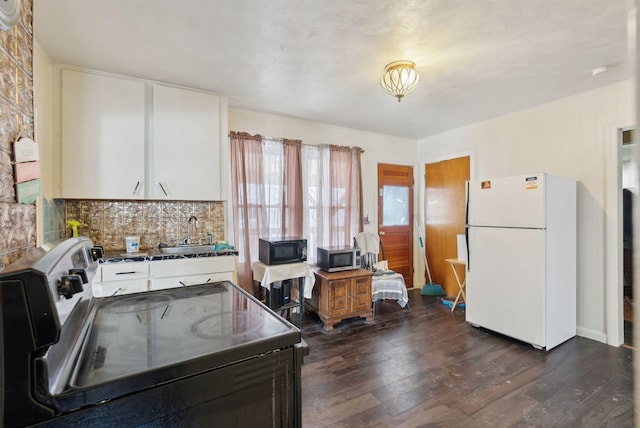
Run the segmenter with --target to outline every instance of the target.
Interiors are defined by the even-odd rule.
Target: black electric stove
[[[300,369],[303,349],[299,330],[232,283],[223,282],[112,297],[95,298],[91,294],[90,281],[96,269],[96,261],[91,259],[92,242],[87,238],[71,238],[40,248],[7,268],[0,276],[2,371],[2,423],[6,427],[36,425],[65,426],[300,426]]]

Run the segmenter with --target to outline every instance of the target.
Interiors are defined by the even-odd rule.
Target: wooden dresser
[[[328,331],[333,330],[333,325],[345,319],[355,317],[363,317],[368,321],[372,319],[371,281],[372,272],[362,269],[330,273],[314,267],[316,283],[313,289],[313,297],[305,301],[309,309],[317,313],[324,324],[324,328]]]

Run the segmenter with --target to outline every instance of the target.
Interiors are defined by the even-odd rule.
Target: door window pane
[[[385,185],[383,188],[383,225],[386,226],[409,225],[409,188],[404,186],[391,186]]]

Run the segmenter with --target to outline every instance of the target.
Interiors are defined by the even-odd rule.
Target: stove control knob
[[[89,252],[91,257],[93,261],[97,261],[102,258],[104,257],[104,252],[105,254],[104,247],[102,246],[98,246],[98,245],[92,247]]]
[[[79,268],[74,268],[69,270],[69,275],[78,275],[82,279],[82,283],[84,284],[88,283],[88,277],[85,269]]]
[[[67,299],[71,299],[75,293],[83,292],[82,278],[78,275],[63,275],[60,279],[58,286],[58,293]]]

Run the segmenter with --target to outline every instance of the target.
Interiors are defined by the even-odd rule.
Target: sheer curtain
[[[233,224],[234,243],[239,252],[238,277],[240,285],[247,291],[253,291],[252,263],[258,260],[258,240],[263,237],[300,236],[308,239],[308,259],[310,263],[315,263],[316,246],[351,245],[354,235],[362,230],[362,208],[361,149],[335,146],[316,146],[304,145],[298,140],[274,139],[245,133],[231,132],[231,159],[232,193]]]
[[[233,225],[234,243],[239,252],[238,269],[238,279],[241,286],[248,291],[253,291],[253,285],[251,263],[258,260],[258,242],[261,237],[298,236],[302,235],[302,198],[300,154],[301,141],[268,139],[258,135],[254,136],[244,133],[231,132],[231,161]]]
[[[315,248],[319,246],[352,245],[353,238],[362,228],[362,202],[361,149],[357,148],[334,146],[320,146],[302,145],[302,163],[303,167],[302,182],[304,190],[303,197],[303,203],[305,212],[303,218],[303,236],[308,239],[308,258],[311,263],[315,262]]]

